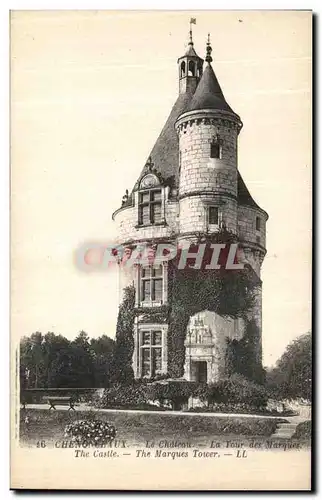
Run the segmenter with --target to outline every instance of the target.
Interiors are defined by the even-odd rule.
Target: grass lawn
[[[286,419],[264,419],[254,418],[188,415],[121,413],[117,411],[108,413],[96,411],[96,418],[113,424],[117,430],[117,439],[126,441],[127,446],[145,446],[147,440],[157,443],[164,441],[190,442],[192,446],[205,446],[209,447],[212,440],[223,441],[245,437],[244,441],[253,438],[266,439],[274,433],[279,422],[286,422]],[[39,441],[45,440],[47,446],[54,446],[56,441],[64,441],[64,429],[67,424],[76,420],[88,418],[88,412],[81,411],[71,412],[57,410],[53,411],[26,408],[20,412],[20,431],[21,445],[34,446]]]

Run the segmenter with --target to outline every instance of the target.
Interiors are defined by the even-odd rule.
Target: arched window
[[[186,69],[186,65],[185,61],[182,61],[180,68],[180,76],[181,78],[185,76]]]
[[[188,75],[191,76],[195,76],[195,63],[193,61],[189,61],[188,68]]]

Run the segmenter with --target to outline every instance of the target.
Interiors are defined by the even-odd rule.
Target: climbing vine
[[[156,307],[151,311],[147,311],[147,308],[141,307],[136,307],[134,312],[135,312],[136,317],[137,315],[139,319],[139,322],[144,323],[166,323],[168,319],[169,310],[169,306],[163,305],[162,306]]]
[[[235,339],[232,340],[227,338],[226,363],[227,375],[229,376],[233,373],[238,373],[261,384],[265,383],[265,372],[258,358],[256,350],[260,342],[260,334],[259,329],[254,320],[245,320],[245,331],[242,339],[239,340]]]
[[[184,344],[187,328],[190,317],[203,310],[211,311],[223,316],[235,318],[244,317],[254,304],[254,290],[256,286],[254,278],[250,269],[221,273],[220,270],[204,271],[197,270],[193,271],[177,271],[173,284],[173,293],[172,305],[169,317],[168,342],[168,370],[172,377],[182,377],[184,369],[185,349]]]
[[[132,359],[134,345],[133,332],[135,316],[142,323],[168,323],[168,372],[170,377],[182,377],[184,373],[185,351],[184,341],[190,317],[201,311],[208,310],[224,317],[237,318],[243,318],[246,326],[244,338],[239,341],[235,340],[227,340],[226,360],[227,374],[236,372],[244,375],[248,378],[259,380],[262,376],[262,369],[260,363],[256,364],[256,354],[255,350],[259,342],[259,331],[254,321],[248,321],[248,314],[254,306],[256,288],[260,285],[260,280],[250,265],[245,264],[243,269],[227,270],[225,266],[230,245],[227,245],[227,251],[221,251],[219,263],[221,269],[207,269],[206,265],[210,263],[212,254],[211,243],[237,243],[236,236],[225,229],[209,238],[197,234],[198,244],[190,246],[189,252],[197,251],[200,243],[205,243],[206,249],[201,269],[193,269],[190,265],[195,263],[194,259],[187,260],[187,264],[183,270],[178,264],[180,260],[180,251],[176,259],[169,262],[168,273],[168,305],[164,305],[149,311],[140,307],[135,308],[135,289],[133,285],[126,288],[123,301],[120,306],[117,324],[115,360],[115,376],[117,381],[124,383],[133,380]]]
[[[168,371],[172,377],[182,377],[184,372],[185,352],[184,342],[190,317],[199,312],[205,310],[211,311],[225,317],[240,318],[247,319],[247,313],[254,307],[255,291],[260,282],[251,266],[245,264],[244,269],[232,270],[226,270],[225,265],[228,255],[222,252],[220,261],[221,269],[206,269],[205,266],[211,261],[211,255],[203,259],[203,266],[199,269],[193,269],[189,267],[180,270],[177,265],[180,254],[177,261],[172,261],[169,277],[171,300],[171,307],[169,315],[168,344]],[[228,231],[224,230],[209,239],[203,238],[199,241],[205,243],[208,250],[212,243],[236,243],[236,237]],[[230,364],[233,372],[236,368],[236,362],[231,359]],[[252,366],[255,361],[252,357]],[[193,246],[189,250],[193,252]],[[248,357],[251,358],[251,352]]]

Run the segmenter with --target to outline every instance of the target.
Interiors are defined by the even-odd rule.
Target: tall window
[[[160,222],[161,222],[161,208],[162,204],[161,193],[161,189],[152,189],[150,190],[139,193],[139,224],[142,225],[154,224]]]
[[[219,223],[219,212],[218,207],[214,206],[209,206],[208,209],[208,224],[213,225],[218,225]]]
[[[214,137],[214,138],[210,145],[210,158],[221,159],[222,157],[222,146],[221,141],[218,135]]]
[[[141,343],[140,347],[141,353],[141,375],[144,377],[152,377],[162,372],[162,330],[152,330],[148,331],[141,331]]]
[[[162,302],[163,272],[162,266],[157,267],[150,267],[141,269],[141,302],[146,303],[158,302]]]
[[[260,217],[256,217],[256,230],[259,231],[260,231],[261,227],[261,221]]]

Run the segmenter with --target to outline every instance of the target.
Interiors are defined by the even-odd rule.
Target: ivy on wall
[[[117,325],[115,359],[115,377],[119,382],[124,383],[133,380],[132,359],[134,344],[133,333],[135,316],[141,323],[168,323],[168,372],[170,377],[182,377],[184,373],[185,351],[184,343],[188,324],[190,317],[201,311],[208,310],[225,317],[238,318],[244,318],[246,325],[245,336],[239,341],[227,341],[226,360],[227,374],[236,372],[257,380],[261,377],[262,369],[260,365],[256,363],[256,347],[260,341],[258,329],[255,322],[248,320],[248,314],[254,306],[255,292],[260,281],[251,266],[247,265],[241,270],[226,270],[224,265],[228,255],[223,250],[219,262],[222,266],[219,270],[205,269],[205,264],[199,269],[194,269],[188,266],[195,263],[193,259],[187,261],[187,266],[181,270],[178,265],[180,255],[174,260],[169,262],[168,288],[168,304],[149,311],[144,308],[135,308],[135,289],[133,285],[126,287],[124,291],[124,298],[119,310]],[[213,243],[237,243],[236,236],[225,229],[209,238],[196,234],[199,243],[205,243],[208,251]],[[212,251],[208,256],[206,251],[204,264],[210,263]],[[195,244],[196,252],[199,247]],[[192,246],[189,251],[194,251]]]
[[[147,308],[140,307],[136,307],[134,313],[138,317],[139,323],[167,323],[169,311],[169,306],[165,305],[154,307],[153,311],[147,311]]]
[[[257,347],[260,342],[260,334],[259,329],[254,320],[245,320],[245,332],[243,338],[239,340],[227,338],[226,363],[227,377],[234,373],[238,373],[249,379],[253,380],[261,384],[265,383],[265,372],[257,355]]]
[[[173,299],[169,318],[168,341],[168,369],[171,377],[182,377],[184,372],[185,350],[184,342],[190,317],[201,311],[207,310],[223,316],[235,318],[241,317],[245,318],[246,314],[254,306],[254,291],[256,284],[251,269],[246,268],[243,270],[231,271],[224,273],[219,270],[204,271],[196,270],[176,270],[176,275],[173,281]]]
[[[249,265],[245,265],[243,270],[226,270],[225,265],[227,258],[227,254],[223,250],[219,262],[222,266],[219,270],[213,270],[205,269],[205,265],[211,261],[211,255],[204,257],[202,269],[193,269],[187,266],[183,269],[179,269],[176,261],[172,261],[169,266],[169,292],[171,296],[171,307],[169,317],[168,342],[168,372],[173,377],[182,377],[184,373],[185,351],[184,341],[190,317],[201,311],[207,310],[218,314],[224,317],[243,318],[247,322],[247,313],[253,308],[255,299],[255,291],[260,281],[253,269]],[[246,362],[253,366],[255,362],[255,352],[250,352],[258,343],[259,333],[255,323],[251,327],[247,326],[244,340],[242,364]],[[199,243],[206,243],[206,249],[210,249],[212,243],[236,243],[236,236],[224,229],[210,238],[199,236]],[[226,354],[232,359],[226,361],[230,370],[235,373],[237,366],[237,362],[231,351]],[[199,246],[195,245],[197,252]],[[193,251],[193,246],[189,251]]]

